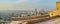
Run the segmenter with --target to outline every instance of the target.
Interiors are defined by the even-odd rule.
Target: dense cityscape
[[[0,24],[60,24],[60,0],[0,0]]]
[[[1,11],[0,18],[0,22],[10,22],[11,18],[12,18],[16,17],[14,18],[18,17],[16,18],[20,17],[18,18],[23,17],[34,16],[38,15],[37,16],[43,15],[48,13],[47,12],[43,10],[39,11],[38,12],[36,8],[35,11],[24,11],[16,10],[4,11],[5,12]]]

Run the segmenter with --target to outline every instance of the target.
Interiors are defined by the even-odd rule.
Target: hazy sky
[[[60,0],[0,0],[0,10],[34,10],[36,8],[40,10],[42,9],[47,10],[51,10],[55,9],[55,5],[56,1],[60,1]]]

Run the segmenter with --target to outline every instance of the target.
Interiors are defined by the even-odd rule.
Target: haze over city
[[[46,10],[53,10],[57,7],[55,7],[55,2],[60,0],[0,0],[0,10],[34,10],[36,8],[39,10],[43,9]]]

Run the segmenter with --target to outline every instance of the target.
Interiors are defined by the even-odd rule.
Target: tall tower
[[[35,16],[37,16],[37,8],[35,8]]]
[[[56,10],[60,10],[60,1],[58,2],[56,2]]]

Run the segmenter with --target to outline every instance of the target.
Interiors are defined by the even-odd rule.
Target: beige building
[[[51,11],[48,13],[50,16],[51,17],[55,16],[60,15],[60,2],[56,2],[56,10]]]
[[[9,24],[27,24],[29,22],[19,21],[13,21]]]

